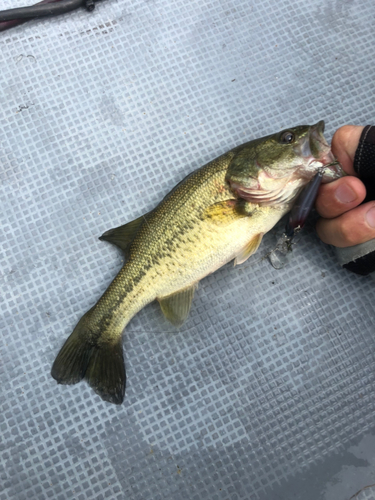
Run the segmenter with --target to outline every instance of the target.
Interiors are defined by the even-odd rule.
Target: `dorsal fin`
[[[178,292],[162,298],[157,298],[164,316],[173,324],[176,326],[180,326],[186,319],[189,313],[195,289],[197,288],[197,284],[195,284]]]
[[[241,264],[247,260],[252,254],[256,252],[262,240],[263,234],[264,233],[259,233],[261,234],[256,235],[253,239],[249,241],[245,247],[238,253],[234,262],[234,265],[238,265]]]
[[[146,214],[124,225],[106,231],[103,235],[99,237],[99,240],[107,241],[117,246],[127,254],[129,248],[135,236],[143,222],[146,220],[147,214]]]

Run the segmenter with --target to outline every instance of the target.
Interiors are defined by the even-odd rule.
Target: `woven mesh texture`
[[[275,271],[264,257],[279,236],[274,232],[267,234],[258,253],[242,266],[228,265],[202,281],[187,323],[178,330],[166,323],[156,303],[145,307],[128,325],[124,339],[127,380],[126,398],[121,408],[102,402],[84,382],[72,387],[57,386],[49,371],[57,352],[83,313],[96,303],[123,263],[121,252],[96,238],[106,230],[131,220],[152,209],[170,189],[188,173],[240,143],[292,126],[325,119],[328,139],[337,127],[346,123],[373,123],[375,113],[373,48],[375,40],[373,0],[268,0],[253,2],[246,0],[128,0],[99,1],[92,15],[82,10],[55,18],[32,21],[0,35],[0,500],[44,499],[187,500],[275,500],[280,499],[345,500],[365,486],[373,484],[375,401],[374,281],[369,277],[359,277],[339,268],[333,250],[318,240],[311,222],[301,236],[290,265]],[[1,9],[24,5],[25,0],[2,0]],[[357,500],[372,499],[370,487],[359,495]]]

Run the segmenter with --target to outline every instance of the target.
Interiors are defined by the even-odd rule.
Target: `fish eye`
[[[281,133],[279,140],[280,143],[285,144],[290,144],[294,142],[295,140],[295,136],[293,132],[289,131],[285,131]]]

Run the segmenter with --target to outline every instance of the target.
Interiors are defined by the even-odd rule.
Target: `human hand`
[[[364,185],[359,179],[353,167],[354,158],[362,131],[364,127],[360,126],[345,125],[337,130],[332,139],[332,151],[341,164],[348,176],[328,184],[321,185],[316,202],[316,209],[321,216],[316,227],[318,235],[324,242],[339,247],[347,247],[363,243],[375,238],[375,201],[370,201],[361,205],[366,196],[366,189]]]

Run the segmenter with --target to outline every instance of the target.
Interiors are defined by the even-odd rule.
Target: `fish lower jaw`
[[[330,150],[325,156],[319,159],[314,158],[310,161],[308,169],[309,169],[310,177],[314,176],[317,172],[321,171],[323,173],[322,184],[328,183],[345,175],[346,175],[342,168],[340,164],[333,155]]]

